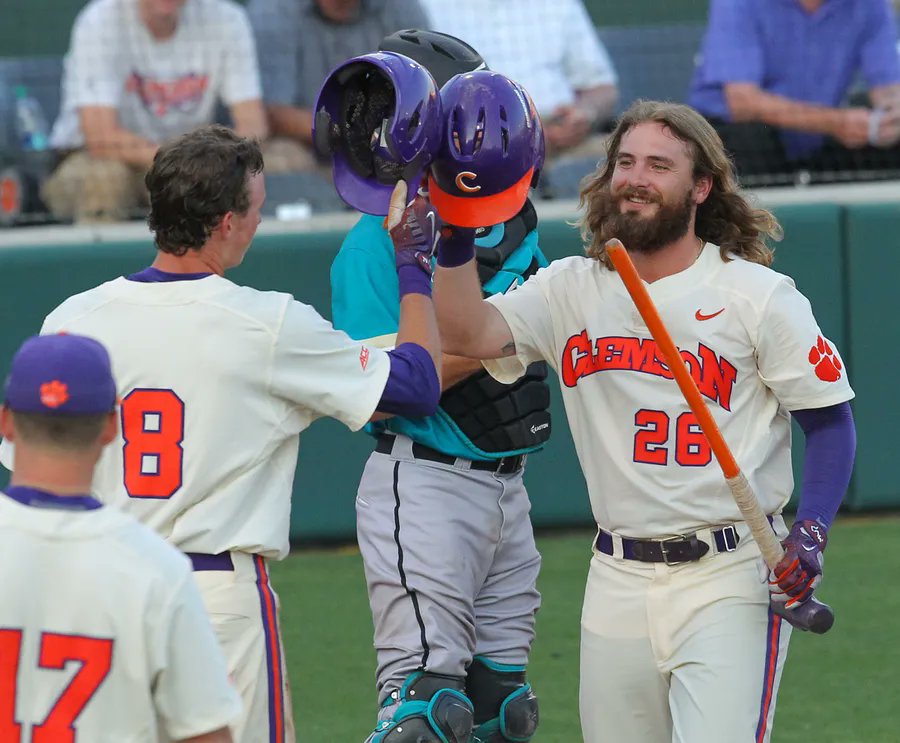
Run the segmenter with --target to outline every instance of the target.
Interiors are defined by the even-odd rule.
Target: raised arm
[[[441,366],[441,345],[431,295],[431,253],[436,219],[436,215],[425,197],[417,196],[407,203],[407,188],[405,182],[400,181],[392,194],[387,223],[395,249],[400,290],[400,315],[396,343],[398,348],[405,343],[413,343],[425,349],[430,355],[435,367],[439,373]]]
[[[474,230],[461,228],[445,229],[439,244],[434,286],[435,307],[445,351],[450,354],[479,359],[501,358],[516,353],[511,330],[500,312],[490,303],[483,299],[474,258]]]
[[[419,195],[407,202],[407,185],[400,180],[392,193],[386,224],[394,247],[400,295],[400,316],[395,348],[389,352],[390,372],[381,398],[376,408],[377,414],[396,414],[411,417],[421,417],[435,414],[439,402],[441,386],[441,345],[431,295],[431,258],[436,237],[436,214],[425,196]]]

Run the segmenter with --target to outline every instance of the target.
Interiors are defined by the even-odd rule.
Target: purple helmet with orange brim
[[[475,71],[455,76],[440,91],[444,120],[442,144],[430,167],[428,189],[431,200],[443,222],[462,227],[479,227],[505,222],[520,211],[532,186],[536,185],[544,159],[544,143],[542,126],[532,100],[522,86],[502,74],[491,71]]]

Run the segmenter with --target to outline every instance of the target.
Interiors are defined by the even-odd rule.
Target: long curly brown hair
[[[720,246],[723,260],[727,260],[730,253],[752,262],[768,266],[773,262],[773,252],[765,239],[780,240],[783,232],[772,212],[753,207],[739,189],[733,166],[716,131],[698,112],[686,105],[654,101],[637,101],[621,117],[606,143],[607,159],[597,171],[583,180],[578,208],[586,207],[584,214],[576,223],[585,242],[587,255],[612,268],[605,246],[605,241],[614,235],[604,235],[603,224],[616,204],[610,193],[610,184],[622,138],[635,125],[647,122],[660,122],[688,146],[694,165],[693,174],[695,179],[708,174],[712,179],[712,187],[706,200],[697,206],[695,226],[696,234],[703,240]]]

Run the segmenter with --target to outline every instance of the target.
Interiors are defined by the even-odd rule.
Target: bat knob
[[[809,631],[815,634],[823,634],[830,630],[835,620],[834,613],[830,606],[813,598],[794,608],[788,610],[784,603],[778,602],[769,603],[772,611],[786,620],[794,627],[802,631]]]

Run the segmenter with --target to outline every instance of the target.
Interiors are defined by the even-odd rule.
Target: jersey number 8
[[[123,454],[124,484],[129,496],[135,498],[169,498],[182,486],[183,476],[184,403],[171,389],[136,388],[123,398],[121,405],[121,425],[124,442]]]

